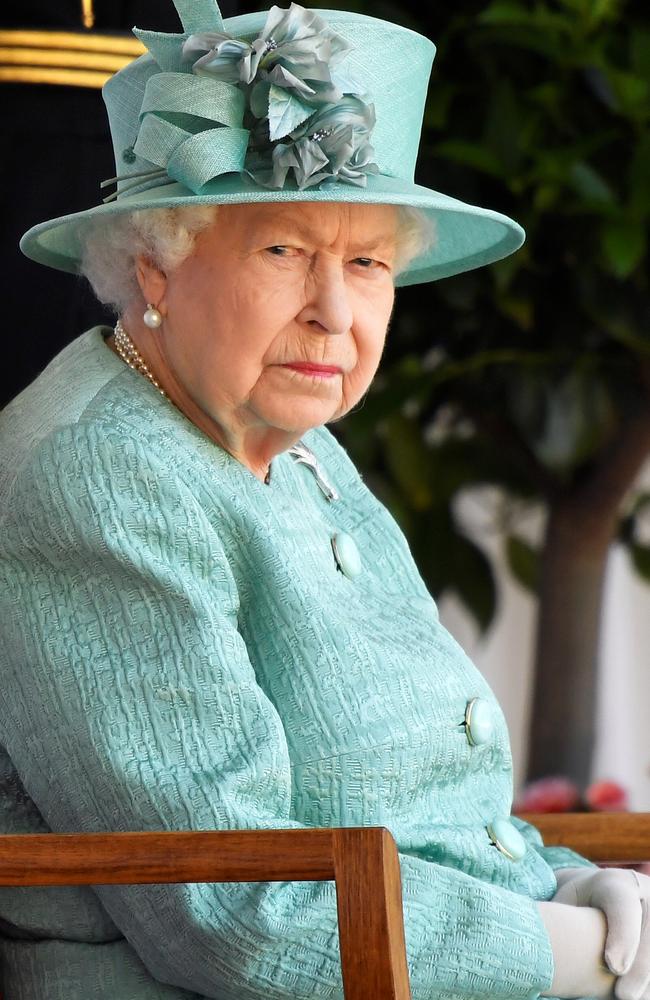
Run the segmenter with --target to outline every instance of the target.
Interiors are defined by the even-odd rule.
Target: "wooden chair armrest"
[[[402,910],[401,881],[397,848],[391,835],[385,828],[335,828],[331,829],[65,834],[0,835],[0,886],[54,885],[317,880],[335,880],[336,887],[343,983],[345,1000],[410,1000]]]
[[[393,836],[385,828],[337,828],[293,830],[157,832],[78,834],[0,835],[0,886],[54,885],[317,880],[335,880],[343,981],[345,1000],[411,1000],[406,959],[399,860]],[[596,863],[638,863],[650,860],[650,813],[585,813],[577,814],[522,814],[521,818],[536,826],[547,845],[568,846]]]
[[[550,813],[546,814],[522,814],[521,818],[535,826],[542,834],[545,844],[569,847],[596,863],[623,863],[636,864],[650,861],[650,813]]]

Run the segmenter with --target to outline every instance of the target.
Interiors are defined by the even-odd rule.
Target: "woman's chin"
[[[286,397],[269,403],[258,410],[259,414],[269,426],[285,432],[300,435],[331,420],[341,411],[342,403],[340,397],[335,398],[311,399],[287,393]]]
[[[254,411],[256,416],[269,426],[288,433],[300,435],[314,428],[339,418],[350,408],[348,395],[351,389],[347,378],[338,373],[327,376],[311,376],[289,370],[283,366],[273,366],[264,379],[260,379],[249,399],[248,404]]]

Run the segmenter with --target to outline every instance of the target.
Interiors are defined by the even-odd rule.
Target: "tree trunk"
[[[549,500],[549,514],[542,558],[535,664],[535,679],[528,772],[528,780],[556,774],[566,775],[583,786],[589,779],[594,740],[598,654],[604,581],[608,552],[618,530],[621,502],[631,488],[650,451],[650,408],[646,403],[637,409],[620,428],[617,436],[587,476]]]
[[[584,524],[594,519],[581,516],[581,505],[570,495],[553,504],[550,509],[542,561],[535,662],[535,680],[528,776],[530,780],[554,774],[567,775],[582,785],[588,781],[594,738],[596,675],[604,577],[612,531],[601,529],[597,536]]]

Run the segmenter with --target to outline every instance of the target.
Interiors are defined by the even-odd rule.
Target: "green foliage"
[[[629,511],[621,522],[619,533],[619,539],[627,548],[633,565],[638,573],[646,582],[650,583],[650,545],[644,544],[638,540],[641,529],[641,522],[650,516],[650,493],[642,492],[636,498]]]
[[[487,269],[401,292],[380,375],[363,403],[337,430],[371,483],[401,521],[427,583],[436,595],[454,589],[486,628],[495,609],[494,579],[487,560],[458,528],[453,510],[460,491],[481,483],[498,484],[509,494],[548,501],[579,484],[605,457],[649,394],[639,370],[650,354],[648,230],[650,214],[650,25],[643,6],[615,0],[471,0],[455,7],[406,0],[400,4],[356,1],[356,10],[398,21],[432,37],[439,47],[425,117],[418,181],[460,198],[505,212],[523,223],[529,238],[520,253]],[[507,527],[506,557],[512,573],[525,587],[537,586],[539,557],[519,536],[516,524]],[[650,550],[630,536],[630,556],[641,575],[650,581]],[[350,8],[348,0],[333,5]]]
[[[506,545],[506,556],[508,567],[517,581],[526,589],[535,594],[538,587],[540,567],[540,561],[539,552],[524,539],[513,535],[507,538]]]
[[[646,582],[650,582],[650,546],[645,546],[637,543],[633,543],[630,548],[633,564],[637,572]]]
[[[604,224],[601,233],[602,247],[608,267],[617,277],[622,278],[628,277],[635,269],[646,253],[646,226],[643,221],[622,218],[609,220]]]

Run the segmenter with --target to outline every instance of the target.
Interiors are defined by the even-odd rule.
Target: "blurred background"
[[[484,672],[503,706],[510,726],[518,790],[528,781],[558,776],[565,780],[545,785],[535,807],[650,808],[650,388],[650,317],[648,239],[650,204],[650,11],[647,4],[612,0],[459,0],[455,3],[345,1],[327,4],[394,21],[430,36],[437,44],[416,181],[515,217],[528,232],[522,251],[489,268],[400,292],[380,372],[362,405],[333,430],[404,529],[426,583],[439,602],[442,618]],[[97,204],[100,180],[114,175],[100,82],[140,51],[129,27],[180,30],[171,0],[7,0],[0,15],[0,92],[3,98],[2,223],[6,341],[1,391],[3,404],[31,380],[63,345],[97,322],[111,322],[81,281],[21,258],[15,246],[21,233],[36,222]],[[264,5],[229,0],[220,4],[224,16],[250,12]]]

